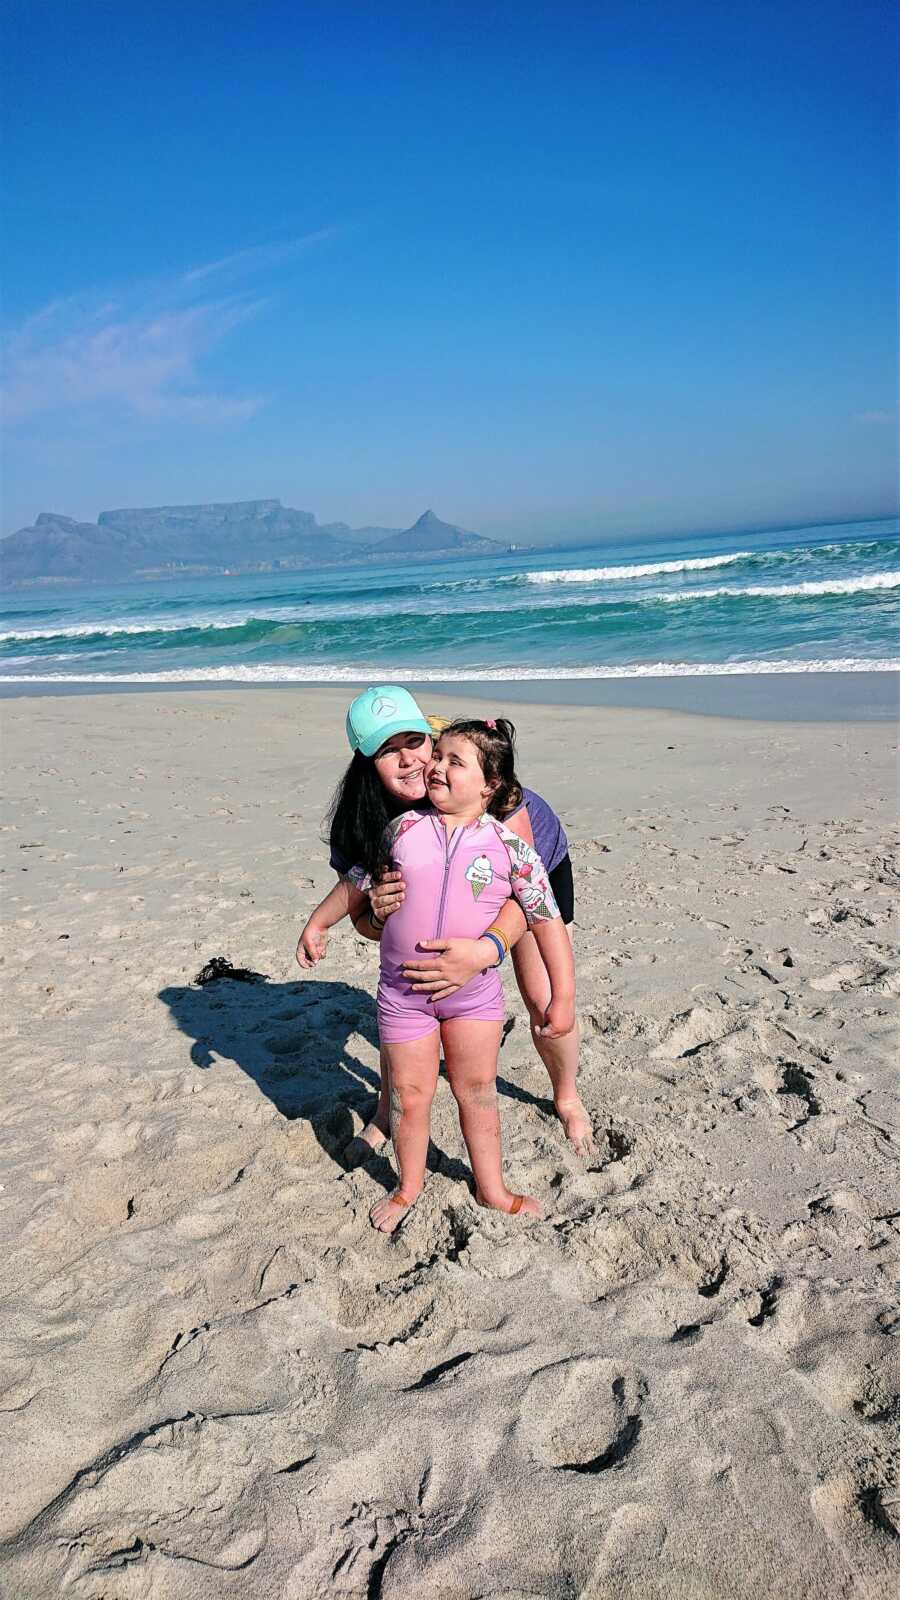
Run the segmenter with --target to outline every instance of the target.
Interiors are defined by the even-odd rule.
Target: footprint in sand
[[[843,1548],[858,1546],[860,1539],[873,1533],[887,1546],[895,1549],[900,1538],[900,1526],[893,1491],[885,1485],[857,1480],[850,1472],[827,1480],[812,1491],[811,1504],[814,1515],[829,1538]]]
[[[523,1444],[534,1461],[558,1471],[590,1475],[621,1467],[636,1449],[643,1424],[642,1413],[647,1393],[647,1382],[639,1372],[623,1368],[612,1360],[585,1357],[564,1360],[535,1372],[523,1398],[519,1431]]]
[[[810,988],[817,991],[829,993],[842,992],[850,992],[855,989],[872,987],[889,973],[889,967],[873,959],[866,959],[859,962],[845,962],[823,976],[810,980]]]
[[[726,1005],[715,1011],[708,1006],[700,1005],[673,1016],[665,1026],[660,1044],[650,1052],[651,1058],[656,1060],[671,1061],[692,1056],[710,1044],[718,1043],[730,1035],[741,1030],[745,1024]]]
[[[664,1519],[654,1507],[635,1501],[619,1506],[612,1515],[591,1577],[581,1595],[581,1600],[607,1600],[612,1594],[621,1595],[631,1592],[648,1600],[662,1591],[656,1587],[658,1570],[656,1563],[667,1537],[667,1527]],[[635,1568],[641,1575],[632,1592],[624,1586],[628,1581],[635,1582]]]

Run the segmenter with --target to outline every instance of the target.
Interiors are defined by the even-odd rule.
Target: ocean
[[[0,684],[20,686],[75,685],[401,681],[621,680],[849,672],[881,673],[899,669],[897,601],[900,590],[900,518],[735,535],[684,536],[516,551],[493,557],[331,567],[313,572],[251,574],[96,586],[41,585],[0,596]]]

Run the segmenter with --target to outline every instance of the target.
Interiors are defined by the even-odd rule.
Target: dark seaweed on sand
[[[266,980],[267,976],[247,968],[235,967],[224,956],[218,956],[211,959],[201,970],[192,982],[199,986],[204,986],[217,980],[225,978],[237,981],[253,983]]]

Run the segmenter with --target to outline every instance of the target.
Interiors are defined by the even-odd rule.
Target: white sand
[[[753,724],[652,712],[515,707],[523,776],[564,815],[574,850],[584,1096],[595,1121],[602,1157],[586,1172],[564,1144],[514,988],[500,1070],[508,1177],[544,1199],[549,1219],[532,1225],[476,1209],[449,1088],[439,1085],[427,1190],[396,1241],[374,1234],[366,1211],[391,1177],[384,1161],[348,1175],[335,1156],[370,1106],[377,1073],[374,948],[342,930],[324,967],[303,977],[292,955],[304,914],[333,881],[318,825],[344,756],[342,690],[21,699],[4,705],[7,942],[2,1117],[1,1592],[16,1600],[373,1597],[389,1600],[662,1600],[882,1600],[900,1589],[900,1309],[897,1302],[900,1122],[894,1061],[898,874],[888,835],[896,768],[886,726]],[[266,984],[190,985],[201,964],[217,953],[270,975]]]

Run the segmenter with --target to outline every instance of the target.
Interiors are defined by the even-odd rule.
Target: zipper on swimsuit
[[[432,818],[434,825],[439,831],[442,837],[444,854],[444,869],[442,887],[438,912],[437,927],[433,936],[436,940],[441,937],[446,901],[450,866],[454,855],[467,825],[463,825],[455,830],[456,837],[448,844],[447,832],[442,822]]]

